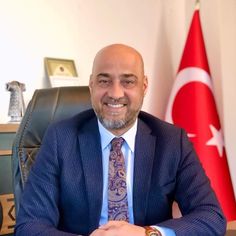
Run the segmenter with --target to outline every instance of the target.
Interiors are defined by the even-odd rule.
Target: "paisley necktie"
[[[127,190],[126,179],[125,163],[123,154],[121,150],[122,145],[124,141],[125,140],[122,137],[118,138],[114,138],[111,142],[111,147],[109,159],[108,185],[108,220],[120,220],[129,221],[128,210]]]

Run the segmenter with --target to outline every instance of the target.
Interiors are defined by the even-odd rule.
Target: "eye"
[[[103,88],[105,88],[109,86],[111,82],[111,80],[107,78],[106,78],[102,77],[104,78],[99,78],[98,81],[97,80],[99,86]]]
[[[122,84],[124,88],[132,88],[136,85],[136,81],[135,78],[131,78],[133,77],[129,78],[126,78],[121,81]]]

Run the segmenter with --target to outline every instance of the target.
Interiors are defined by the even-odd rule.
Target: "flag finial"
[[[196,0],[195,5],[195,10],[199,10],[200,8],[200,0]]]

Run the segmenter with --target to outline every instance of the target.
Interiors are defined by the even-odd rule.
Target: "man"
[[[134,49],[122,44],[114,44],[101,49],[95,57],[89,84],[93,109],[82,113],[70,119],[52,125],[45,135],[44,140],[27,182],[17,218],[16,235],[80,235],[103,236],[187,235],[223,235],[226,227],[225,219],[215,195],[192,146],[183,130],[166,123],[146,113],[140,111],[148,85],[147,78],[144,74],[144,66],[142,56]],[[121,189],[127,191],[122,208],[116,207],[115,211],[126,214],[127,221],[118,219],[110,220],[110,197],[108,180],[110,173],[109,160],[111,141],[116,137],[122,137],[124,141],[119,154],[115,153],[115,161],[124,153],[126,168],[126,175],[121,171],[126,181]],[[173,201],[177,201],[183,216],[178,219],[172,219],[172,207]]]

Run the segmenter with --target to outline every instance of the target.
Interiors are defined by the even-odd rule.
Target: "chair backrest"
[[[86,86],[81,87],[59,87],[55,88],[39,89],[35,91],[33,96],[27,107],[25,114],[23,117],[19,127],[13,144],[12,153],[13,183],[13,187],[15,198],[15,211],[18,212],[20,198],[31,167],[35,160],[36,155],[41,145],[41,142],[45,132],[50,123],[71,117],[76,114],[87,109],[91,108],[89,88]]]

